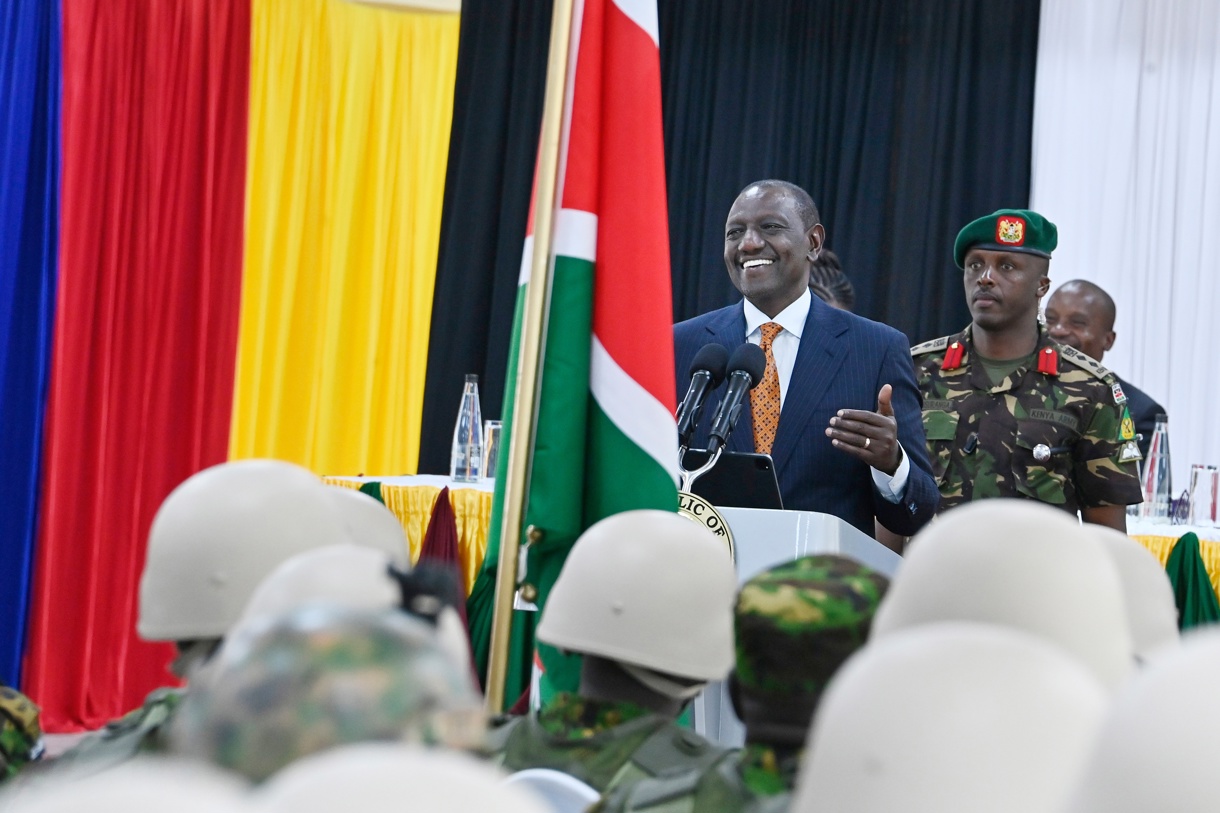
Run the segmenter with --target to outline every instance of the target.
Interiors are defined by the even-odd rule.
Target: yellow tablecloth
[[[427,528],[436,499],[444,485],[450,485],[450,501],[455,513],[458,536],[458,551],[465,588],[469,594],[482,563],[486,550],[491,511],[492,493],[490,484],[452,484],[442,477],[415,476],[375,478],[326,477],[324,482],[336,486],[358,489],[367,482],[374,481],[379,483],[382,498],[387,507],[398,517],[404,528],[409,542],[412,563],[418,560]]]
[[[1164,567],[1176,542],[1186,533],[1193,532],[1197,534],[1200,540],[1200,551],[1214,590],[1220,595],[1220,529],[1216,528],[1179,525],[1156,524],[1137,520],[1128,520],[1128,534],[1138,541],[1156,557]]]

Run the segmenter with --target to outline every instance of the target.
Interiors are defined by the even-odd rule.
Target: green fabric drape
[[[1199,539],[1192,531],[1182,536],[1175,545],[1167,560],[1166,569],[1173,588],[1179,615],[1179,628],[1183,630],[1198,626],[1220,622],[1220,604],[1211,583],[1201,555]]]

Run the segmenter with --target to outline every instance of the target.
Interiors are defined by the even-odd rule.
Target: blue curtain
[[[60,152],[61,47],[60,0],[7,0],[0,4],[0,682],[19,684],[30,579],[36,537],[43,422],[48,381],[55,300]]]

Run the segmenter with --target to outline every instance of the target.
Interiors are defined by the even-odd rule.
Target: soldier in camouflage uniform
[[[0,783],[13,776],[26,764],[40,758],[44,750],[38,708],[24,695],[9,687],[0,685]]]
[[[356,503],[300,466],[273,460],[242,460],[210,467],[185,480],[162,503],[150,529],[146,562],[140,586],[138,631],[143,640],[173,642],[178,653],[169,670],[180,679],[189,680],[198,667],[209,659],[230,627],[235,623],[254,589],[275,567],[297,553],[329,545],[354,542],[383,551],[399,566],[410,567],[403,533],[388,537],[382,533],[359,534],[368,506]],[[167,686],[151,693],[142,706],[91,734],[54,762],[57,770],[93,771],[119,764],[142,752],[162,752],[167,748],[166,732],[186,690]]]
[[[873,616],[888,586],[887,578],[845,557],[816,554],[778,565],[750,579],[738,595],[735,613],[736,667],[730,680],[734,704],[746,727],[746,747],[723,758],[709,770],[647,780],[607,801],[605,811],[649,811],[653,813],[684,813],[707,810],[729,812],[785,809],[797,776],[809,727],[822,692],[840,666],[867,641]]]
[[[1037,321],[1039,301],[1049,288],[1049,258],[1058,240],[1055,225],[1029,210],[1001,210],[968,224],[957,236],[954,259],[964,270],[965,294],[974,320],[963,332],[912,348],[919,386],[924,398],[923,415],[929,455],[941,494],[940,512],[975,499],[1010,497],[1034,499],[1083,516],[1083,520],[1125,530],[1125,505],[1141,502],[1137,465],[1140,455],[1122,391],[1113,374],[1083,353],[1053,341]]]
[[[724,751],[675,722],[685,704],[709,681],[726,678],[733,662],[732,609],[737,584],[733,565],[725,545],[703,527],[670,511],[627,511],[602,520],[583,533],[571,551],[542,611],[537,638],[560,649],[584,655],[579,694],[561,694],[538,714],[516,719],[494,731],[488,744],[493,760],[506,769],[547,768],[563,771],[603,793],[667,771],[709,767]]]

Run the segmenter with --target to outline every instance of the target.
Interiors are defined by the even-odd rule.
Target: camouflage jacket
[[[1074,513],[1081,507],[1139,504],[1141,492],[1136,462],[1140,457],[1121,388],[1113,374],[1088,356],[1056,342],[1040,331],[1035,359],[1046,355],[1053,372],[1021,367],[994,386],[982,364],[976,364],[970,327],[961,333],[912,347],[919,387],[924,398],[923,417],[930,461],[942,495],[940,512],[975,499],[1010,497],[1035,499]],[[961,349],[960,363],[944,365],[947,352]]]
[[[0,782],[15,775],[26,764],[40,758],[43,751],[43,741],[38,707],[24,695],[12,688],[0,684]]]
[[[607,797],[597,810],[601,813],[626,813],[630,811],[647,811],[651,813],[697,813],[701,811],[716,811],[720,813],[758,813],[787,810],[802,755],[797,751],[783,758],[771,747],[759,744],[749,744],[741,751],[726,754],[711,767],[700,771],[692,770],[642,780],[633,786],[623,788]]]
[[[603,793],[667,771],[704,768],[723,755],[724,750],[671,720],[629,703],[612,703],[592,700],[569,694],[560,694],[539,714],[514,719],[491,733],[490,744],[493,761],[510,772],[530,768],[550,768],[567,773]]]
[[[108,767],[122,763],[141,753],[164,753],[168,748],[167,738],[169,724],[185,695],[186,689],[162,688],[151,693],[140,708],[106,724],[104,728],[89,735],[54,761],[54,770],[96,769]]]

